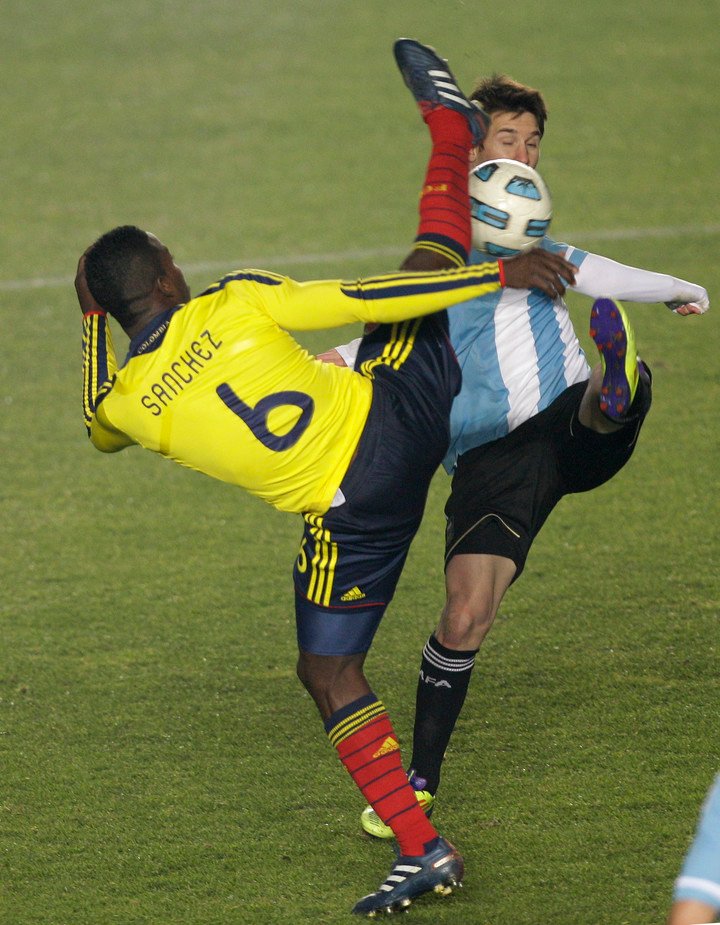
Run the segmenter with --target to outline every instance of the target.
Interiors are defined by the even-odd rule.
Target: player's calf
[[[376,812],[370,804],[362,812],[360,818],[362,829],[370,836],[380,839],[390,839],[394,837],[393,829],[385,823]],[[435,798],[433,794],[424,789],[426,782],[410,772],[408,776],[408,781],[414,790],[418,804],[428,818],[432,818],[433,807]]]

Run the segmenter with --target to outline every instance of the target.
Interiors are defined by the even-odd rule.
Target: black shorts
[[[340,486],[346,502],[320,515],[306,514],[304,534],[294,571],[298,643],[302,650],[318,655],[349,655],[367,651],[386,608],[392,598],[411,543],[421,522],[430,482],[446,451],[449,441],[449,415],[452,401],[460,386],[460,371],[447,335],[447,318],[444,313],[420,320],[379,326],[362,340],[355,369],[373,380],[372,406],[355,457]]]
[[[514,580],[522,573],[531,544],[554,507],[564,495],[588,491],[606,482],[620,470],[632,455],[641,426],[650,405],[650,384],[642,383],[641,414],[621,429],[610,434],[599,434],[579,424],[578,413],[587,382],[582,382],[569,387],[547,408],[532,417],[506,436],[471,450],[460,456],[453,479],[451,493],[445,508],[447,519],[445,564],[457,554],[492,554],[512,559],[517,568]]]

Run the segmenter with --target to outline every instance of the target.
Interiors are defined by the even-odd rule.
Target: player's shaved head
[[[163,247],[153,235],[133,225],[124,225],[113,229],[102,235],[88,250],[85,257],[85,275],[90,292],[97,302],[125,327],[132,323],[135,312],[134,304],[147,297],[152,293],[156,281],[163,273]]]

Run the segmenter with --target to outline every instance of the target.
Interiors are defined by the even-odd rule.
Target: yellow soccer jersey
[[[216,478],[240,485],[283,511],[322,513],[328,509],[356,450],[372,400],[372,382],[353,371],[317,361],[287,333],[287,329],[316,329],[360,321],[389,322],[431,313],[500,287],[497,262],[430,274],[400,273],[357,282],[328,281],[301,283],[269,272],[249,270],[229,275],[200,296],[155,318],[150,328],[133,339],[125,365],[117,371],[105,317],[94,312],[84,318],[84,412],[93,444],[100,450],[111,453],[134,442]]]

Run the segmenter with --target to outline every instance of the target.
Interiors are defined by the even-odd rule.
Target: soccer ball
[[[550,193],[540,174],[528,165],[509,159],[494,159],[478,165],[470,173],[469,184],[472,218],[472,243],[475,248],[497,257],[510,256],[538,245],[549,228],[552,216],[552,202]]]

